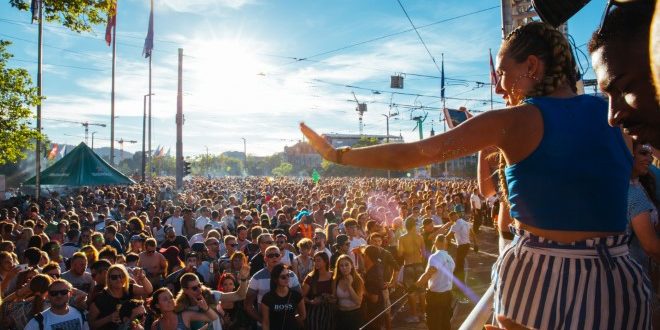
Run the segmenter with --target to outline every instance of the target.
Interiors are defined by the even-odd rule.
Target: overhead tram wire
[[[369,88],[352,85],[336,83],[331,82],[319,79],[312,79],[312,81],[318,82],[334,86],[341,87],[363,90],[372,92],[376,91],[382,93],[411,96],[422,97],[428,98],[441,99],[440,96],[433,95],[429,95],[414,93],[397,92],[393,91],[387,91],[379,89]],[[470,101],[487,102],[491,101],[488,99],[461,98],[451,97],[445,97],[445,99],[450,100]],[[495,103],[505,104],[503,102],[499,101],[492,101]]]
[[[298,59],[294,61],[280,65],[285,66],[296,63],[313,58],[329,54],[358,46],[391,37],[413,31],[414,29],[405,30],[378,37],[347,45],[345,46],[304,57]],[[431,23],[417,27],[417,29],[421,29],[455,20],[480,13],[499,8],[501,7],[499,5],[452,17]]]
[[[431,53],[421,35],[418,30],[418,29],[414,24],[412,20],[400,0],[397,0],[397,1],[405,15],[425,49],[427,53],[430,57],[439,73],[441,72],[441,70],[437,63],[436,59],[435,58]]]

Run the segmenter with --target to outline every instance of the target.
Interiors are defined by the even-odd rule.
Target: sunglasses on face
[[[638,154],[642,156],[647,156],[651,155],[651,151],[647,149],[643,149],[638,151]]]
[[[607,22],[607,20],[609,16],[609,14],[613,7],[615,5],[619,6],[623,4],[623,2],[619,0],[608,0],[608,1],[602,16],[598,31],[599,32],[596,33],[601,34],[603,27]]]
[[[290,277],[288,272],[286,273],[282,273],[279,277],[279,279],[284,280],[288,280]]]
[[[278,246],[279,245],[282,245],[286,243],[285,241],[277,241]]]
[[[229,244],[229,246],[234,247],[236,247],[240,244],[236,243],[231,243],[233,244]]]
[[[189,287],[188,289],[192,289],[191,290],[196,292],[197,291],[201,289],[201,286],[200,285],[196,285],[196,286]]]
[[[50,290],[49,292],[49,296],[54,297],[62,295],[63,296],[68,295],[69,291],[68,289],[63,289],[65,290]]]
[[[119,274],[113,274],[108,277],[112,280],[116,280],[123,279],[124,276]]]
[[[265,241],[261,243],[264,244],[270,245],[274,244],[274,241]]]
[[[270,253],[272,254],[267,254],[266,257],[272,259],[281,257],[280,256],[280,254],[278,253]]]

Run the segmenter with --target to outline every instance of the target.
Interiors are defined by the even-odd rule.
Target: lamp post
[[[244,167],[246,175],[248,174],[247,165],[247,161],[246,144],[246,139],[243,137],[240,138],[243,140],[244,146]]]
[[[145,180],[146,162],[146,152],[145,148],[146,148],[145,144],[146,136],[146,118],[147,112],[146,101],[147,97],[149,97],[156,94],[152,93],[151,93],[149,94],[144,95],[143,100],[143,121],[142,144],[142,153],[141,176],[141,180],[144,184]]]
[[[388,143],[390,142],[389,139],[390,135],[389,130],[389,120],[390,118],[398,115],[398,112],[397,112],[393,114],[392,115],[391,110],[388,110],[388,114],[382,114],[382,116],[386,117],[386,143],[390,144]],[[391,172],[389,169],[387,172],[388,179],[392,178],[391,177]]]

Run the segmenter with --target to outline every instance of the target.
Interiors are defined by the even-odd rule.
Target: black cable
[[[409,29],[397,32],[382,36],[359,42],[355,43],[335,49],[331,50],[300,58],[292,62],[286,63],[281,66],[284,66],[295,63],[312,58],[321,56],[336,52],[368,43],[388,38],[394,36],[402,34],[413,31],[415,29]],[[443,23],[458,19],[476,14],[501,7],[499,5],[480,10],[437,21],[429,24],[418,27],[420,29]]]
[[[397,0],[397,1],[409,22],[414,30],[420,41],[424,47],[427,53],[430,57],[439,73],[441,70],[437,63],[435,58],[434,57],[431,53],[421,35],[418,31],[417,27],[414,24],[412,20],[400,0]]]

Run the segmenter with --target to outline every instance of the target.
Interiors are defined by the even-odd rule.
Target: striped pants
[[[512,244],[505,249],[493,267],[493,280],[495,284],[494,315],[504,315],[517,323],[533,329],[650,329],[652,295],[648,278],[637,263],[628,256],[628,246],[629,236],[623,235],[592,239],[566,244],[554,242],[518,229],[512,229],[516,235]]]

